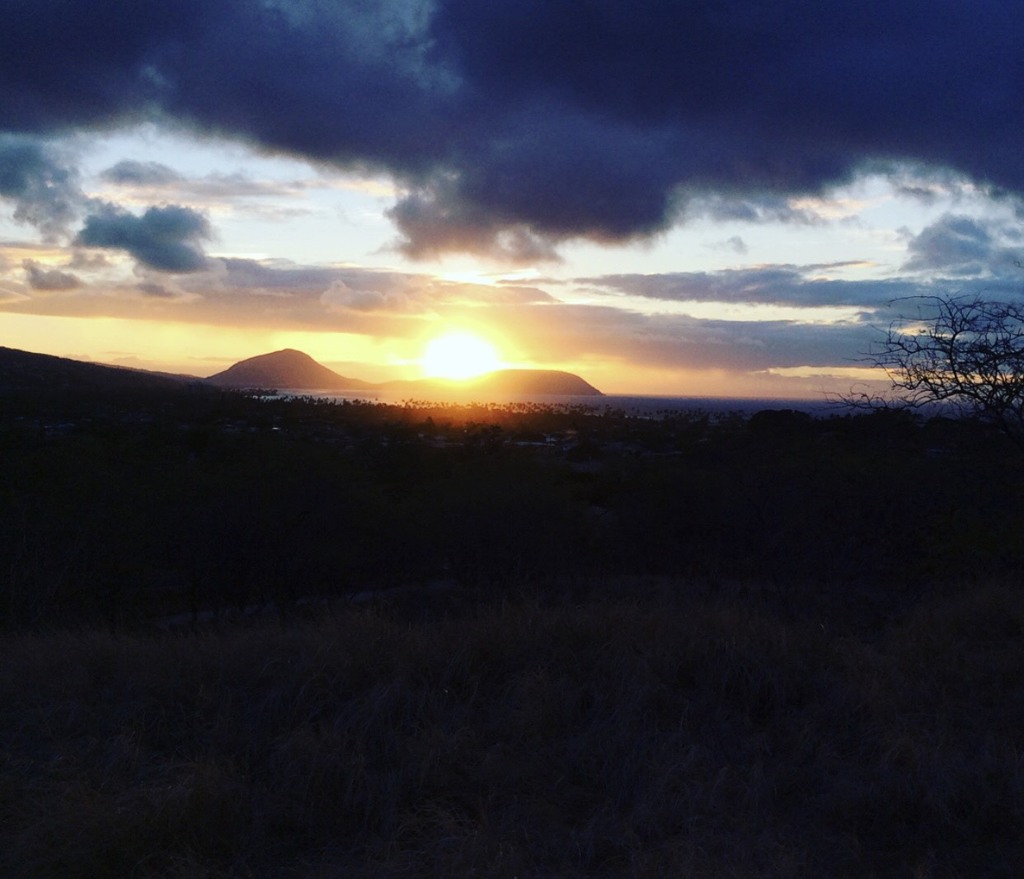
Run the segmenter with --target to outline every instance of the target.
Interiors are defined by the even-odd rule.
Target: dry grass
[[[1015,589],[994,587],[947,599],[929,599],[883,631],[837,634],[824,617],[792,620],[757,605],[718,600],[595,600],[578,607],[553,607],[526,600],[483,609],[468,619],[411,623],[366,610],[321,621],[172,636],[114,636],[96,633],[11,636],[0,642],[0,872],[9,877],[81,877],[800,876],[1012,876],[1024,857],[1024,664],[1020,662],[1024,601]]]

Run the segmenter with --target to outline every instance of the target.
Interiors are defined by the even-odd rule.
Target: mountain
[[[327,390],[362,390],[374,387],[371,383],[345,377],[318,363],[307,354],[293,349],[279,351],[242,360],[225,370],[207,378],[206,382],[222,388],[249,388]]]
[[[458,381],[431,379],[389,382],[379,387],[390,390],[405,390],[418,393],[442,392],[494,397],[532,395],[575,396],[602,396],[603,393],[575,374],[553,370],[506,369],[488,373],[473,379]]]
[[[555,395],[601,395],[600,391],[576,375],[563,371],[511,369],[495,371],[474,379],[459,382],[433,379],[372,383],[342,376],[318,363],[305,353],[292,349],[284,350],[254,357],[238,362],[229,368],[206,379],[207,383],[224,388],[254,388],[320,390],[373,390],[406,391],[419,394],[441,393],[445,395],[470,393],[476,396]]]
[[[335,391],[350,390],[361,391],[386,390],[421,395],[437,394],[448,396],[500,397],[534,395],[575,395],[600,396],[601,392],[578,376],[562,371],[513,369],[496,371],[474,379],[459,382],[434,379],[373,383],[343,376],[318,363],[303,352],[288,349],[243,360],[207,379],[91,363],[0,347],[0,392],[25,391],[73,392],[154,391],[205,385],[228,389],[254,388]]]
[[[175,375],[85,362],[53,356],[0,347],[0,391],[71,391],[75,392],[164,390],[172,388],[181,388],[198,381],[195,376]]]
[[[576,395],[601,396],[601,392],[577,375],[563,371],[545,370],[507,369],[487,374],[471,384],[474,390],[478,388],[488,393],[505,394]]]

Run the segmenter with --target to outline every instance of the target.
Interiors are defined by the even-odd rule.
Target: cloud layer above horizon
[[[43,136],[157,118],[345,168],[388,173],[403,190],[391,214],[409,254],[428,255],[449,250],[491,251],[528,260],[550,255],[559,242],[579,238],[610,242],[650,236],[680,220],[693,200],[712,193],[755,211],[764,200],[819,194],[870,165],[916,162],[965,174],[979,184],[1014,193],[1024,191],[1024,154],[1018,122],[1024,102],[1024,67],[1019,50],[1023,26],[1012,5],[998,0],[863,2],[792,0],[711,3],[664,0],[486,3],[475,0],[393,0],[323,4],[314,0],[182,0],[171,4],[127,4],[122,0],[19,0],[5,7],[0,48],[0,131]]]

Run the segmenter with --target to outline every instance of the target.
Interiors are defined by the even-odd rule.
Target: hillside
[[[318,363],[309,355],[293,349],[284,350],[257,356],[238,362],[229,368],[206,379],[208,383],[224,388],[280,388],[319,390],[367,389],[374,386],[369,383],[343,376]]]
[[[197,380],[194,376],[173,375],[99,364],[0,347],[0,388],[4,391],[119,391],[176,388]]]

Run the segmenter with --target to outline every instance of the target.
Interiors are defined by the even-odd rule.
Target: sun
[[[499,368],[501,364],[497,351],[493,345],[480,337],[468,332],[450,332],[433,339],[426,345],[420,363],[423,374],[428,377],[451,379],[468,379]]]

